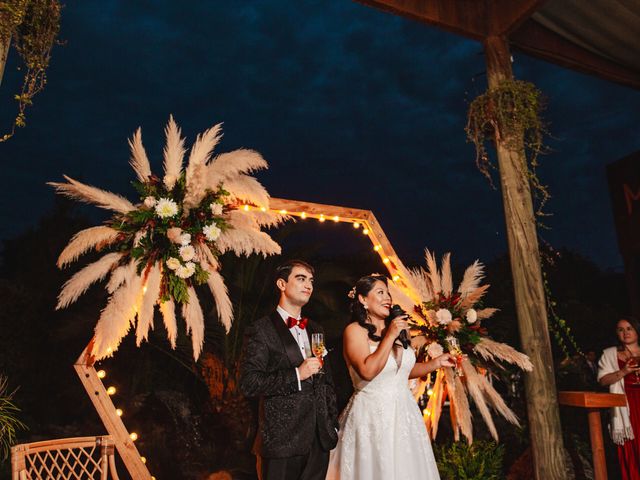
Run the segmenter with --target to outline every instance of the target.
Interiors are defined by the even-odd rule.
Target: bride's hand
[[[407,320],[409,315],[404,315],[399,317],[394,318],[389,324],[387,328],[387,332],[386,335],[389,336],[395,340],[399,336],[401,331],[408,329],[408,324]]]
[[[452,355],[448,353],[444,353],[434,359],[435,365],[437,369],[444,367],[455,367],[456,363],[455,364],[455,359]]]

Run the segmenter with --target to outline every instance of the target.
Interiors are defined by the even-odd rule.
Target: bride
[[[379,275],[364,276],[356,283],[352,304],[352,322],[346,328],[344,334],[344,356],[347,363],[355,391],[340,418],[340,429],[337,447],[331,453],[327,480],[439,480],[439,475],[431,446],[421,413],[408,387],[408,379],[421,377],[441,367],[454,365],[449,354],[445,354],[426,363],[416,363],[415,351],[410,347],[405,349],[396,341],[400,333],[407,328],[407,315],[388,320],[392,300],[388,289],[386,277]]]

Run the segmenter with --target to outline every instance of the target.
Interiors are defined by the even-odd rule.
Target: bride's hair
[[[387,285],[389,284],[386,277],[382,275],[369,275],[360,278],[356,283],[354,289],[354,295],[351,304],[351,321],[356,322],[368,332],[368,337],[373,341],[377,342],[381,341],[381,336],[375,334],[377,328],[372,324],[367,322],[368,316],[367,311],[359,300],[358,296],[366,297],[373,287],[376,282],[380,281]],[[384,323],[388,323],[386,319]]]

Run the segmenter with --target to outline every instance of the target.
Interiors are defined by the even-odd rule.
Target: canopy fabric
[[[589,51],[594,54],[616,63],[633,71],[640,71],[640,2],[636,0],[550,0],[531,16],[532,20],[559,35],[568,41]]]

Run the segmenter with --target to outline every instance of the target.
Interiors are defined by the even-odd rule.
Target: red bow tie
[[[308,319],[303,317],[299,320],[293,317],[288,317],[287,320],[287,325],[289,329],[293,328],[297,326],[302,329],[305,329],[307,325],[308,321]]]

